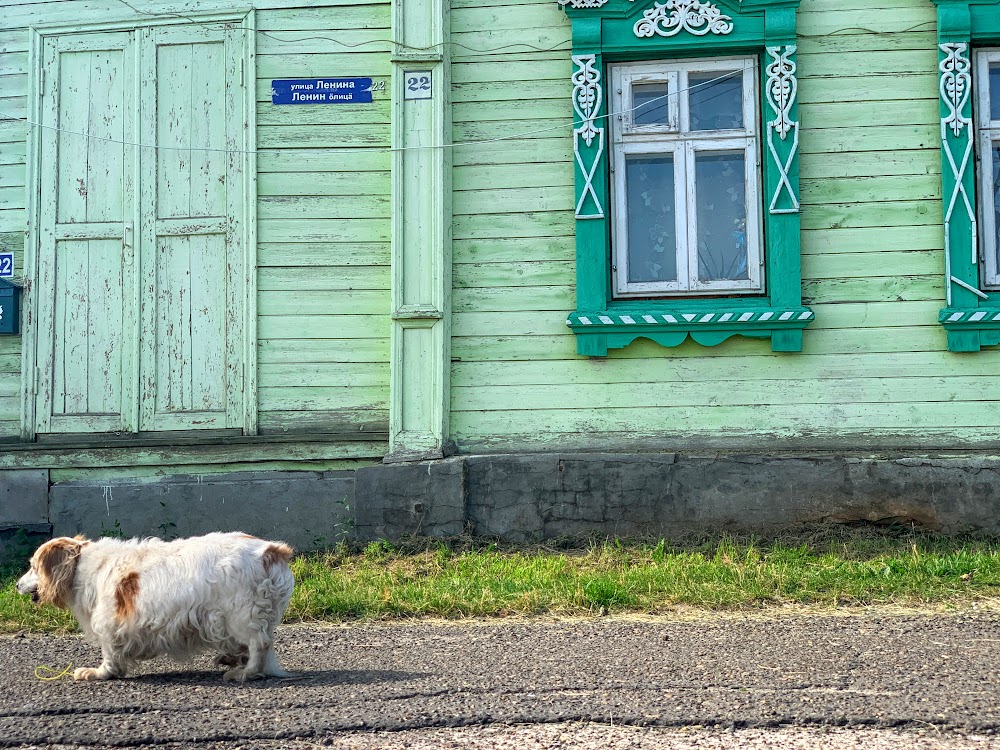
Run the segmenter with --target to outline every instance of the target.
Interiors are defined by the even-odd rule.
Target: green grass
[[[1000,595],[1000,536],[943,536],[896,530],[823,530],[817,533],[769,540],[729,537],[650,542],[622,540],[571,542],[528,548],[458,538],[447,543],[418,540],[393,545],[385,542],[302,554],[292,564],[298,585],[284,621],[341,621],[429,617],[451,618],[646,613],[666,613],[681,605],[708,610],[756,609],[789,604],[834,607],[848,605],[959,605]],[[0,632],[73,630],[72,617],[49,607],[36,608],[12,589],[18,572],[0,570]]]

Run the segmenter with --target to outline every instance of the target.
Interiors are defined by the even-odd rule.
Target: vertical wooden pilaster
[[[417,460],[441,457],[447,436],[449,405],[451,260],[451,156],[450,152],[451,128],[449,55],[449,0],[397,0],[393,7],[393,35],[394,43],[392,95],[392,212],[391,279],[390,450],[385,462]]]

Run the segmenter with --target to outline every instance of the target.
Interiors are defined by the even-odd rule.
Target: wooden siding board
[[[331,362],[384,364],[388,362],[389,346],[389,338],[360,339],[337,338],[338,331],[331,331],[329,337],[324,339],[298,339],[294,338],[276,339],[258,339],[258,350],[262,368],[271,364],[291,367],[317,363]]]
[[[745,446],[748,434],[763,437],[773,434],[808,437],[815,431],[835,437],[870,431],[890,433],[900,429],[941,428],[940,426],[982,428],[996,431],[995,413],[1000,403],[935,402],[924,401],[891,403],[789,404],[745,406],[682,406],[651,411],[646,407],[606,408],[591,410],[547,408],[531,412],[531,420],[550,425],[558,425],[563,433],[633,432],[639,434],[671,435],[688,443],[692,434],[710,432],[736,440]],[[456,410],[452,418],[458,435],[474,434],[498,436],[524,431],[524,411],[472,411]]]
[[[770,451],[818,450],[841,451],[846,443],[855,451],[869,451],[878,453],[893,449],[899,452],[953,450],[956,445],[974,445],[985,451],[994,451],[1000,448],[1000,429],[988,427],[898,428],[880,430],[854,429],[826,425],[806,430],[757,431],[758,439]],[[734,443],[746,448],[746,436],[738,431],[681,429],[677,433],[655,427],[641,429],[570,432],[560,434],[558,451],[617,452],[624,445],[643,445],[649,450],[682,451],[697,445],[706,450],[731,450]],[[552,450],[547,433],[499,433],[494,436],[482,431],[476,431],[455,441],[456,450],[467,453],[503,453]]]
[[[463,362],[452,365],[456,388],[472,387],[487,368],[494,368],[496,386],[518,386],[526,388],[553,384],[550,372],[561,376],[559,382],[575,387],[585,384],[606,386],[609,392],[625,392],[651,380],[670,382],[697,382],[704,371],[715,382],[747,379],[776,381],[785,380],[787,357],[769,355],[765,347],[759,347],[760,355],[737,352],[702,358],[696,353],[686,353],[675,361],[659,362],[645,358],[619,357],[593,363],[587,368],[568,367],[566,363],[555,361]],[[954,375],[948,359],[938,351],[899,352],[888,358],[885,352],[868,351],[864,352],[828,352],[803,354],[799,368],[802,375],[797,381],[859,378],[863,379],[946,378]],[[984,362],[977,366],[970,366],[962,377],[988,377],[997,365],[996,361]],[[563,400],[560,409],[573,408],[572,403]],[[698,347],[684,343],[678,350]],[[934,401],[937,395],[924,395],[925,400]]]
[[[901,335],[898,329],[865,329],[870,334],[885,334],[879,339],[867,338],[843,329],[816,337],[804,345],[800,363],[792,368],[787,357],[758,358],[772,356],[769,346],[758,339],[736,338],[728,341],[721,354],[705,354],[697,343],[686,342],[676,348],[676,360],[653,367],[645,367],[659,345],[641,337],[624,350],[625,354],[605,361],[629,360],[619,376],[634,387],[663,387],[672,382],[699,378],[704,382],[713,382],[723,373],[729,373],[736,367],[747,374],[769,366],[789,380],[831,377],[830,372],[842,372],[844,377],[857,376],[871,372],[878,376],[892,377],[901,373],[945,375],[952,373],[947,358],[937,357],[945,339],[940,327],[932,324]],[[570,389],[579,369],[563,367],[575,351],[574,338],[563,334],[550,336],[535,334],[526,336],[504,335],[454,338],[456,377],[463,367],[490,364],[497,366],[489,373],[492,382],[504,378],[502,363],[515,363],[518,368],[534,364],[542,365],[542,370],[525,370],[524,375],[542,378],[541,383],[562,382]],[[985,374],[996,370],[996,362],[968,368],[962,372]],[[596,369],[594,377],[605,370],[612,379],[617,367],[605,363],[606,370]],[[716,359],[728,360],[724,368],[714,363]],[[487,373],[473,369],[477,377],[485,377]],[[911,355],[920,355],[915,359],[906,359]]]
[[[755,409],[760,406],[807,405],[835,406],[840,405],[926,403],[931,392],[936,402],[1000,402],[1000,387],[992,376],[974,376],[855,378],[789,381],[772,371],[772,378],[720,380],[717,388],[708,391],[699,381],[672,382],[668,388],[610,388],[605,384],[579,384],[575,388],[581,400],[602,405],[602,409],[643,408],[663,410],[663,418],[669,420],[670,412],[686,407],[745,407]],[[562,400],[563,388],[557,385],[497,386],[488,393],[476,387],[455,384],[456,396],[465,411],[523,411],[573,409],[573,405]]]

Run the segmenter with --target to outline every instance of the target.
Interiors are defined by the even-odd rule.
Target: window
[[[558,0],[574,24],[571,85],[576,186],[576,308],[566,316],[580,355],[603,356],[642,337],[672,348],[690,338],[703,346],[716,346],[736,335],[769,339],[773,351],[801,351],[803,330],[815,317],[802,303],[799,245],[798,149],[799,137],[795,38],[796,0],[671,0],[651,4],[617,0]]]
[[[620,298],[687,294],[704,295],[762,290],[757,123],[756,58],[730,58],[681,62],[671,61],[613,66],[614,110],[620,114],[612,118],[613,146],[612,174],[615,296]]]
[[[1000,289],[1000,239],[1000,160],[1000,49],[986,49],[978,51],[976,77],[978,93],[978,105],[975,116],[980,168],[979,185],[981,189],[980,211],[982,231],[979,239],[982,263],[982,284],[984,289]]]
[[[941,104],[941,144],[946,306],[940,310],[938,319],[946,331],[949,351],[972,352],[1000,343],[1000,205],[997,189],[1000,185],[1000,14],[997,0],[934,0],[937,7],[939,88]]]

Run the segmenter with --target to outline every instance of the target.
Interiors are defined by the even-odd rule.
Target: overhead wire
[[[392,39],[377,39],[351,44],[336,38],[324,35],[315,35],[290,39],[278,37],[273,32],[239,26],[233,28],[250,32],[285,43],[294,43],[304,41],[331,41],[340,46],[352,49],[370,44],[389,44],[394,46],[419,52],[428,52],[446,46],[456,47],[484,55],[494,54],[498,51],[518,47],[526,48],[533,51],[546,53],[561,50],[571,43],[573,39],[567,39],[547,48],[539,47],[526,43],[516,43],[488,49],[470,47],[464,44],[448,40],[425,46],[414,46]],[[878,36],[908,33],[928,27],[932,28],[936,27],[936,21],[925,21],[900,30],[876,30],[863,27],[846,27],[824,34],[797,34],[797,38],[824,38],[843,35],[873,35]],[[143,11],[125,0],[116,0],[138,14],[152,17],[181,19],[193,24],[218,25],[225,22],[201,20],[179,13]]]
[[[566,128],[567,124],[560,124],[552,127],[489,139],[474,140],[424,146],[408,146],[399,148],[369,147],[322,147],[315,149],[324,153],[394,152],[451,148],[475,145],[482,145],[504,141],[523,140],[542,134]],[[99,136],[35,122],[27,118],[16,117],[0,110],[0,117],[23,122],[31,126],[79,136],[104,142],[154,150],[163,150],[252,154],[260,153],[263,149],[236,149],[184,146],[168,146],[157,144],[143,144]],[[573,120],[570,124],[575,128],[587,123],[630,113],[641,107],[646,107],[655,102],[698,88],[711,85],[719,81],[751,69],[745,66],[716,77],[661,96],[650,99],[634,107],[607,113],[582,120]]]
[[[410,45],[391,39],[367,40],[352,44],[328,35],[314,35],[289,39],[278,37],[271,32],[242,26],[231,27],[290,44],[306,41],[330,41],[342,47],[353,49],[370,44],[388,44],[418,52],[427,52],[446,46],[457,47],[482,55],[490,55],[500,51],[518,47],[544,53],[562,50],[570,43],[570,38],[546,49],[525,43],[516,43],[488,49],[475,48],[449,40],[422,47]],[[409,146],[398,148],[374,146],[340,147],[321,147],[312,150],[330,153],[390,152],[429,150],[488,144],[509,141],[523,140],[565,128],[565,123],[551,127],[487,139],[481,139],[423,146]],[[260,153],[262,149],[236,149],[137,143],[94,135],[42,123],[0,111],[0,119],[25,122],[28,126],[52,130],[100,141],[147,149],[252,154]],[[569,123],[574,129],[585,123],[630,113],[640,107],[647,107],[657,101],[703,86],[707,86],[747,69],[743,68],[666,95],[648,100],[641,105]],[[881,35],[907,33],[929,26],[934,26],[936,22],[928,21],[897,31],[881,31],[860,27],[846,27],[827,34],[797,34],[801,38],[823,38],[851,33],[869,35]],[[149,17],[179,19],[192,24],[216,26],[225,25],[224,21],[199,19],[180,13],[144,11],[126,0],[116,0],[135,13]]]
[[[331,41],[339,46],[352,49],[371,44],[387,44],[417,52],[429,52],[445,46],[460,48],[483,55],[494,54],[499,51],[519,47],[538,52],[551,52],[560,50],[571,43],[571,39],[567,39],[547,48],[538,47],[525,43],[515,43],[487,49],[476,48],[449,40],[426,46],[415,46],[391,39],[374,39],[352,44],[336,38],[323,35],[315,35],[290,39],[279,37],[272,32],[240,26],[229,26],[235,30],[248,31],[284,43],[295,43],[305,41]],[[217,26],[225,25],[224,21],[201,20],[182,14],[144,11],[124,0],[117,1],[139,14],[152,17],[181,19],[193,24]]]

